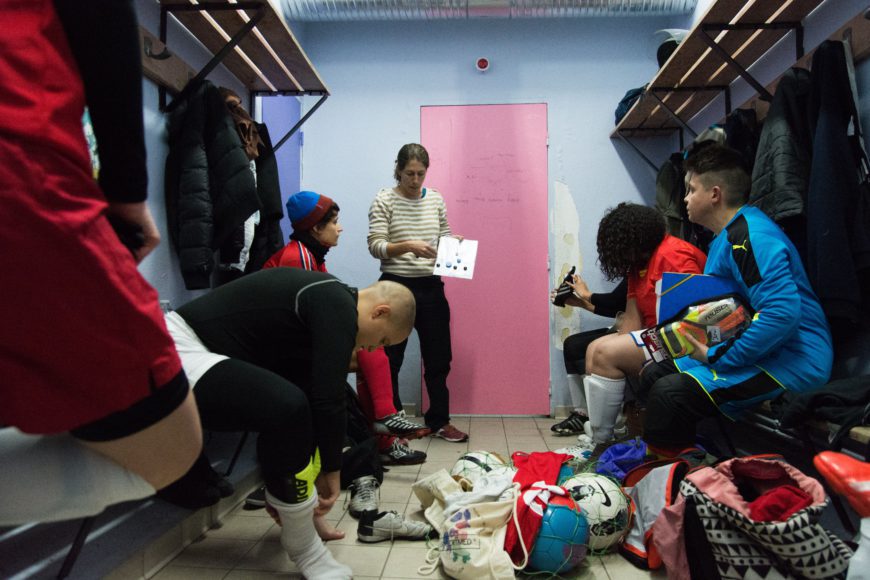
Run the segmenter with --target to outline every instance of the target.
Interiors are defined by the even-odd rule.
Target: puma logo
[[[711,369],[711,371],[713,379],[714,382],[718,380],[727,380],[723,377],[719,377],[717,371]]]
[[[749,240],[745,240],[742,244],[738,245],[736,244],[732,244],[732,250],[736,250],[741,249],[744,251],[748,252],[749,250],[746,246]]]

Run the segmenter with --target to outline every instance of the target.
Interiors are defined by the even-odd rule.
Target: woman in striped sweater
[[[430,163],[428,153],[421,144],[405,144],[398,153],[394,174],[397,186],[380,189],[370,207],[368,245],[370,253],[381,261],[381,280],[390,280],[403,284],[413,292],[417,305],[415,325],[419,336],[425,379],[430,405],[424,416],[433,435],[452,442],[466,441],[468,436],[450,424],[449,395],[446,381],[452,358],[449,323],[450,311],[440,276],[433,275],[437,241],[440,237],[451,235],[443,199],[437,190],[422,187]],[[398,389],[398,378],[407,342],[385,347],[390,362],[395,408],[402,409]]]

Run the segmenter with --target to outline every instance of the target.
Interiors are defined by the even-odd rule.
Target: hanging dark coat
[[[825,40],[815,51],[812,66],[812,87],[810,101],[810,122],[814,130],[812,144],[812,161],[807,198],[807,273],[835,334],[854,329],[858,324],[862,301],[859,275],[870,269],[870,189],[858,170],[856,142],[849,134],[849,127],[856,110],[851,89],[843,43]]]
[[[175,107],[169,117],[169,154],[167,158],[165,180],[167,215],[170,237],[178,254],[183,278],[187,289],[209,288],[211,275],[215,267],[215,251],[228,241],[250,216],[262,208],[254,176],[234,123],[217,88],[208,81],[204,81],[189,97]]]
[[[758,144],[755,162],[752,174],[752,187],[749,201],[776,222],[794,216],[801,216],[806,213],[805,202],[809,174],[810,142],[811,134],[807,116],[807,103],[810,83],[809,72],[800,68],[791,68],[784,74],[777,88],[762,129]]]

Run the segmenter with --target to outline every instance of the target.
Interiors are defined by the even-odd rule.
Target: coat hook
[[[168,59],[172,57],[172,53],[164,45],[164,49],[159,53],[154,53],[152,49],[152,44],[151,39],[146,37],[143,42],[145,55],[151,58],[158,60],[164,60]]]

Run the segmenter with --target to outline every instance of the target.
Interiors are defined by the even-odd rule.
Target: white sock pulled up
[[[583,379],[586,375],[568,374],[567,379],[568,389],[575,412],[588,416],[588,408]]]
[[[0,429],[0,496],[0,526],[17,525],[32,522],[46,522],[74,519],[96,515],[109,506],[117,503],[145,498],[155,494],[155,489],[144,479],[97,452],[86,447],[70,435],[28,435],[14,428]]]
[[[593,441],[597,444],[610,442],[613,438],[615,425],[623,404],[626,379],[612,379],[593,374],[584,377],[584,384],[588,406]]]
[[[313,521],[313,514],[317,501],[317,495],[313,494],[308,500],[298,504],[287,504],[277,499],[267,491],[266,500],[277,512],[281,521],[281,543],[291,559],[305,577],[314,580],[350,580],[353,574],[351,568],[336,561],[317,534]]]

